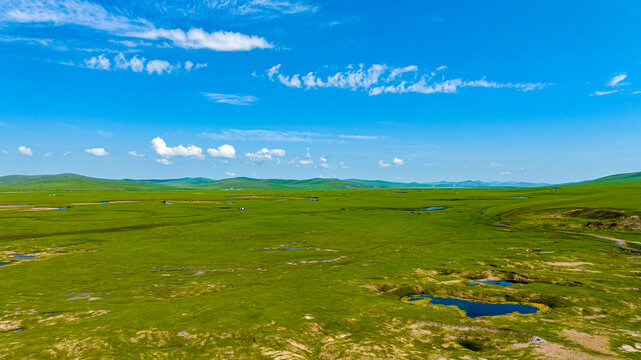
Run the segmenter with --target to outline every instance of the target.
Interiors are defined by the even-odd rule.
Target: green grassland
[[[17,207],[0,207],[0,260],[8,264],[0,267],[0,359],[202,358],[239,359],[474,359],[527,358],[594,359],[641,358],[641,301],[641,254],[629,249],[641,248],[641,233],[636,226],[641,210],[641,183],[582,185],[528,189],[462,189],[238,190],[176,189],[157,183],[64,184],[24,189],[18,180],[0,190],[0,204],[24,204]],[[453,308],[425,303],[408,305],[398,299],[413,294],[446,295],[470,300],[543,304],[551,309],[543,314],[467,318]],[[470,279],[516,280],[525,284],[504,288],[485,284],[470,288]],[[411,211],[427,206],[446,206],[444,211]],[[69,209],[30,211],[35,207],[65,207]],[[27,253],[35,258],[21,259],[10,256]],[[531,343],[534,337],[543,338],[546,343]]]

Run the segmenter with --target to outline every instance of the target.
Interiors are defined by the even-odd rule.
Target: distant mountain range
[[[131,179],[115,180],[95,178],[74,174],[59,174],[57,175],[15,175],[0,177],[0,191],[68,191],[72,190],[85,191],[147,190],[208,189],[216,190],[233,189],[253,190],[308,189],[328,190],[333,189],[371,189],[412,188],[417,189],[440,188],[524,188],[549,186],[553,184],[519,182],[486,182],[469,180],[458,182],[451,182],[445,181],[429,183],[407,183],[376,180],[346,179],[348,180],[320,178],[303,180],[263,179],[240,177],[216,180],[201,177],[195,178],[135,180]],[[614,184],[632,182],[641,182],[641,173],[630,173],[610,176],[574,184],[596,185],[601,184]]]

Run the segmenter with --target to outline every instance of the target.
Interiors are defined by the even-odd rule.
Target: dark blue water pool
[[[540,310],[536,307],[530,305],[518,304],[487,303],[483,302],[471,301],[453,298],[428,295],[419,295],[406,298],[405,301],[410,302],[424,300],[428,300],[431,304],[438,305],[445,305],[454,306],[465,312],[466,317],[475,318],[486,316],[494,316],[514,313],[525,314],[535,314]]]
[[[484,280],[480,280],[472,279],[471,281],[473,282],[498,286],[505,286],[524,285],[521,283],[519,283],[507,281],[500,281]]]

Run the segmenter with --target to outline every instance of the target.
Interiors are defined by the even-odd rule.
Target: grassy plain
[[[214,191],[207,190],[64,192],[26,192],[0,193],[0,204],[27,204],[19,207],[0,207],[0,260],[8,264],[0,267],[0,358],[216,358],[317,359],[542,358],[600,359],[641,358],[641,255],[618,245],[641,249],[641,233],[635,227],[636,215],[641,215],[641,183],[510,190],[437,189],[429,190],[308,190]],[[400,297],[415,294],[447,295],[471,300],[544,304],[552,309],[544,314],[468,318],[451,308],[427,303],[414,305],[399,302]],[[509,287],[486,285],[470,287],[470,279],[516,280],[525,284]],[[416,207],[447,206],[445,210],[412,212]],[[25,211],[35,207],[68,207],[61,210]],[[32,254],[32,259],[15,258],[14,254]],[[534,337],[543,338],[546,343],[531,343]],[[135,202],[99,203],[128,200]],[[625,240],[620,242],[596,236]]]

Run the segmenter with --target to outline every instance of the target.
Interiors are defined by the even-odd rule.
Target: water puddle
[[[24,210],[25,211],[40,211],[55,210],[59,210],[68,209],[71,207],[67,206],[65,207],[34,207],[30,209]]]
[[[439,210],[443,210],[448,208],[449,207],[439,206],[431,206],[433,207],[428,207],[418,208],[414,210],[417,211],[426,211]]]
[[[0,266],[4,266],[9,264],[8,263],[0,263]]]
[[[306,246],[304,246],[302,247],[283,248],[267,249],[263,250],[265,251],[280,251],[293,250],[304,249],[309,248]]]
[[[458,312],[465,316],[472,318],[476,318],[486,316],[496,316],[516,313],[524,315],[542,313],[549,310],[547,306],[540,304],[497,303],[493,303],[460,299],[451,297],[447,297],[428,295],[415,295],[401,298],[401,301],[408,304],[427,303],[438,305],[452,306],[456,308]]]
[[[516,196],[512,197],[512,199],[528,199],[531,197],[525,196]]]
[[[492,285],[499,286],[505,286],[524,285],[521,283],[514,282],[508,281],[501,281],[483,280],[471,279],[472,282],[476,282],[476,283]]]
[[[166,201],[162,201],[162,204],[169,205],[173,205],[173,203],[171,202]]]
[[[27,260],[31,259],[35,257],[34,253],[27,253],[23,254],[13,254],[8,256],[15,259],[23,259]]]

